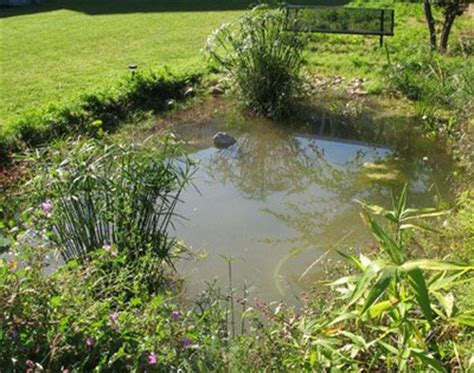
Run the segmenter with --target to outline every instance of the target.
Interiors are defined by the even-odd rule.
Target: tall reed
[[[135,261],[145,254],[150,254],[171,264],[171,252],[176,243],[169,233],[169,228],[175,216],[175,209],[182,191],[190,180],[192,164],[186,159],[178,161],[167,151],[158,151],[142,145],[109,145],[96,141],[88,141],[74,147],[59,165],[50,166],[41,173],[40,184],[50,201],[52,238],[60,249],[63,257],[66,261],[87,255],[87,253],[102,247],[126,255],[128,260]]]
[[[224,25],[209,37],[205,49],[211,61],[220,69],[230,75],[234,82],[238,93],[244,104],[251,110],[258,114],[273,117],[278,117],[288,113],[295,98],[301,94],[301,73],[304,62],[303,52],[306,46],[306,37],[301,34],[288,31],[296,28],[292,24],[297,20],[288,18],[283,10],[271,9],[264,6],[257,6],[250,14],[243,16],[237,23]]]

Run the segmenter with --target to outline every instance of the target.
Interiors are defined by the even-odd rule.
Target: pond
[[[199,164],[194,179],[194,188],[188,188],[182,196],[183,203],[177,211],[187,219],[178,221],[175,228],[176,235],[196,253],[201,253],[201,259],[184,263],[181,269],[188,281],[188,289],[191,294],[201,290],[205,284],[216,278],[223,284],[228,284],[228,260],[232,257],[232,275],[233,287],[238,289],[249,288],[251,296],[267,300],[294,301],[300,292],[311,288],[330,266],[317,263],[301,278],[302,274],[323,255],[328,260],[339,259],[333,249],[351,248],[362,251],[373,242],[360,217],[361,208],[354,200],[362,200],[390,207],[392,189],[397,193],[406,181],[410,186],[409,200],[413,206],[432,207],[449,198],[445,176],[450,165],[435,144],[430,143],[417,134],[415,123],[410,118],[370,113],[364,113],[351,117],[316,111],[307,115],[304,119],[277,123],[263,120],[239,118],[223,114],[218,109],[214,115],[198,119],[186,118],[175,126],[175,132],[190,144],[190,157]],[[224,131],[236,137],[238,143],[227,149],[221,150],[213,147],[212,136],[218,131]],[[330,249],[330,255],[324,255]]]

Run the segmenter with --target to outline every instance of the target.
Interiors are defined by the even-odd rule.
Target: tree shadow
[[[90,0],[43,0],[43,3],[14,7],[0,6],[0,18],[5,18],[51,11],[65,9],[71,10],[90,15],[120,14],[135,13],[184,12],[226,11],[237,10],[245,10],[257,4],[259,0],[148,0],[108,0],[104,1]],[[306,5],[332,5],[334,6],[347,4],[349,0],[297,0],[287,2],[292,3]]]

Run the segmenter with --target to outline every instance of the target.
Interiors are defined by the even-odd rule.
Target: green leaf
[[[407,200],[408,184],[409,183],[405,183],[403,188],[399,197],[398,203],[396,207],[398,214],[400,220],[406,209]]]
[[[423,259],[419,260],[415,260],[404,263],[401,267],[404,271],[411,271],[412,269],[419,268],[424,270],[443,271],[455,271],[474,270],[474,266],[472,266],[460,263],[448,262],[438,260],[428,259]]]
[[[474,316],[470,315],[459,315],[451,319],[452,320],[459,324],[465,325],[474,328]]]
[[[409,282],[411,287],[415,293],[415,297],[417,301],[420,306],[425,317],[432,324],[433,316],[433,312],[431,306],[428,290],[422,270],[419,268],[415,268],[408,272]]]
[[[397,220],[392,211],[386,209],[380,206],[376,205],[368,204],[364,202],[357,200],[355,200],[355,202],[360,204],[364,209],[372,213],[372,214],[382,216],[386,218],[394,223],[397,223]]]
[[[337,253],[347,260],[355,265],[359,270],[364,271],[364,267],[362,263],[359,260],[359,259],[352,255],[347,254],[339,250],[336,250]]]
[[[380,275],[377,281],[374,285],[370,291],[368,295],[365,303],[360,313],[363,314],[368,311],[368,310],[377,300],[385,291],[391,282],[394,278],[397,272],[397,267],[393,266],[389,266],[384,269]]]
[[[360,278],[356,284],[356,287],[349,301],[349,306],[350,306],[357,302],[360,298],[366,291],[370,285],[372,281],[377,274],[378,273],[377,268],[373,265],[369,265],[365,270]]]
[[[441,305],[444,309],[446,315],[449,319],[452,316],[454,308],[454,297],[452,293],[448,293],[446,296],[438,292],[433,293],[438,300]]]
[[[340,315],[331,321],[327,326],[329,327],[344,321],[357,318],[356,317],[356,314],[347,312]]]
[[[419,224],[411,223],[404,223],[406,224],[402,224],[400,227],[401,230],[406,230],[410,229],[414,230],[416,229],[424,231],[427,231],[435,233],[439,233],[439,231],[435,229],[428,226]]]
[[[375,304],[369,308],[369,316],[372,318],[376,318],[388,310],[395,304],[398,302],[395,300],[389,300],[387,301],[380,302]]]
[[[442,364],[433,358],[427,355],[424,351],[418,350],[413,350],[412,348],[412,354],[417,358],[424,364],[433,368],[435,371],[440,372],[446,372],[446,370]]]
[[[447,272],[446,271],[442,272],[441,271],[437,273],[429,284],[430,291],[437,291],[443,289],[449,289],[456,285],[458,285],[463,282],[470,281],[470,279],[459,280],[465,273],[470,270],[466,270],[464,271],[459,271],[449,276],[446,276]]]

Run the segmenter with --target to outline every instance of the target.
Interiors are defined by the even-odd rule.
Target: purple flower
[[[52,212],[53,206],[50,200],[47,200],[41,204],[41,208],[44,215],[49,218],[52,216]]]
[[[111,247],[110,245],[106,243],[106,244],[103,245],[102,248],[104,251],[109,252],[111,248]]]
[[[88,348],[92,348],[94,345],[94,340],[91,338],[87,338],[85,341],[85,346]]]
[[[18,331],[15,329],[14,328],[11,332],[11,337],[15,342],[18,338]]]
[[[188,338],[183,338],[181,341],[181,343],[184,348],[188,348],[192,346],[194,343],[192,339]]]
[[[116,251],[112,251],[114,252],[110,252],[112,253],[110,254],[112,258],[114,258],[118,257],[118,252]]]
[[[171,320],[174,321],[179,321],[180,317],[180,312],[175,310],[171,312]]]
[[[117,323],[119,315],[117,312],[113,312],[109,314],[109,319],[111,323],[115,325]]]
[[[156,365],[157,363],[157,356],[155,352],[154,351],[150,353],[147,360],[149,365]]]

